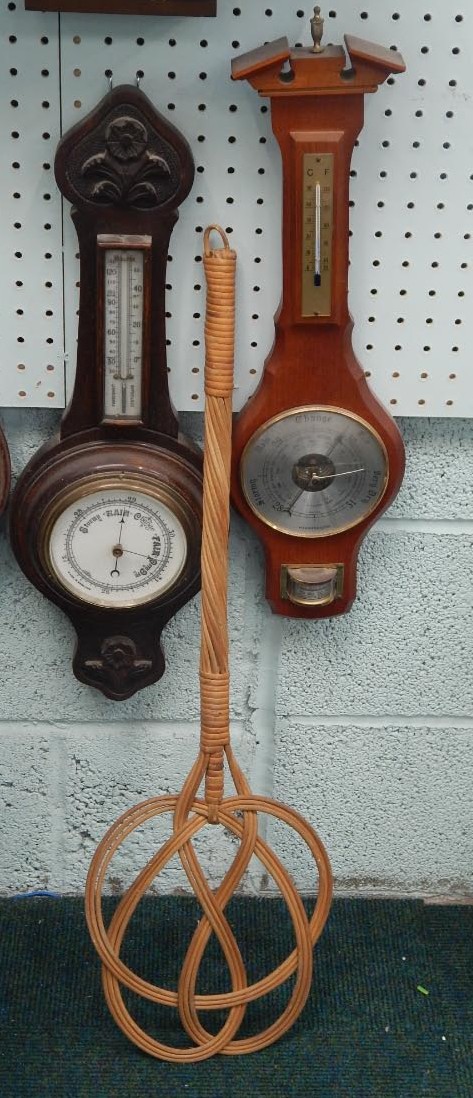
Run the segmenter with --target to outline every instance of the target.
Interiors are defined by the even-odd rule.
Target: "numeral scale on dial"
[[[48,563],[67,590],[93,605],[121,609],[146,603],[154,595],[162,595],[174,583],[184,567],[187,551],[185,528],[173,509],[162,500],[141,492],[127,492],[126,480],[118,490],[112,480],[97,489],[64,505],[51,527],[51,534],[47,544]]]

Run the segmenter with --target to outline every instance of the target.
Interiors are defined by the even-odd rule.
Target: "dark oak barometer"
[[[276,323],[276,339],[259,388],[235,421],[232,492],[233,504],[256,531],[265,548],[267,568],[266,593],[274,612],[290,616],[319,617],[343,613],[351,607],[356,591],[356,565],[359,546],[364,534],[397,494],[404,470],[404,450],[399,430],[369,388],[351,345],[352,322],[348,311],[349,173],[352,150],[363,123],[364,93],[374,92],[389,74],[405,71],[401,54],[346,35],[345,46],[320,45],[322,20],[316,8],[312,22],[314,47],[290,49],[285,37],[233,60],[232,79],[247,79],[260,94],[271,98],[273,129],[281,149],[283,162],[283,297]]]
[[[72,129],[60,143],[55,162],[56,179],[63,194],[73,203],[72,215],[80,241],[81,277],[77,371],[72,400],[62,419],[60,437],[44,446],[28,465],[17,486],[12,503],[11,536],[16,557],[29,579],[68,614],[79,635],[73,670],[80,680],[97,687],[111,698],[122,699],[160,678],[165,666],[159,639],[163,626],[198,589],[202,494],[201,455],[191,441],[180,435],[168,391],[165,336],[165,274],[170,235],[178,216],[177,209],[193,185],[193,157],[183,136],[159,114],[139,88],[124,86],[113,89],[87,118]]]
[[[217,0],[25,0],[25,10],[53,11],[81,13],[121,14],[142,15],[193,16],[214,16],[216,12],[216,6]]]

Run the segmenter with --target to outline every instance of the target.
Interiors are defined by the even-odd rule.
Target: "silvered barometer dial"
[[[242,486],[247,502],[257,516],[271,526],[290,535],[312,538],[335,534],[354,526],[368,515],[381,500],[387,483],[388,465],[386,449],[379,436],[371,426],[355,415],[327,407],[309,406],[291,410],[268,421],[247,444],[241,463]]]
[[[125,484],[119,489],[105,485],[96,491],[84,490],[73,493],[74,498],[67,502],[51,522],[46,549],[49,564],[58,582],[75,596],[93,605],[118,609],[132,608],[152,601],[165,593],[176,581],[183,569],[187,554],[187,540],[184,527],[173,508],[156,493],[132,490]]]

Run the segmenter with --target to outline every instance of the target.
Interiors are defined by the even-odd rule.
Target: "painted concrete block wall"
[[[359,599],[349,616],[326,622],[297,622],[273,617],[263,597],[262,554],[254,538],[236,517],[232,521],[230,603],[233,736],[235,747],[254,790],[283,799],[301,811],[319,831],[331,854],[338,889],[348,891],[463,895],[473,890],[473,841],[470,823],[473,768],[473,425],[470,420],[401,420],[408,460],[405,483],[395,506],[366,541],[360,557]],[[198,737],[199,599],[183,609],[164,634],[168,670],[160,683],[119,705],[77,682],[69,669],[75,636],[68,622],[26,582],[11,555],[4,521],[0,534],[0,893],[9,894],[39,888],[82,894],[89,860],[105,830],[123,810],[151,796],[178,791],[195,755]],[[58,423],[58,413],[9,411],[3,415],[16,474]],[[119,892],[169,831],[169,818],[130,840],[114,866],[108,889]],[[212,827],[196,840],[206,873],[215,885],[232,854],[233,840]],[[279,827],[264,823],[303,890],[313,890],[312,870],[301,846]],[[188,887],[178,863],[170,863],[155,889],[169,891]],[[243,882],[251,893],[271,891],[271,884],[255,862]],[[187,414],[184,428],[199,439],[201,418]]]

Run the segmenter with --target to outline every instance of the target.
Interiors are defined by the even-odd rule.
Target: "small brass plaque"
[[[330,316],[331,308],[333,201],[333,153],[305,153],[303,157],[302,232],[302,296],[301,309],[303,317]]]

